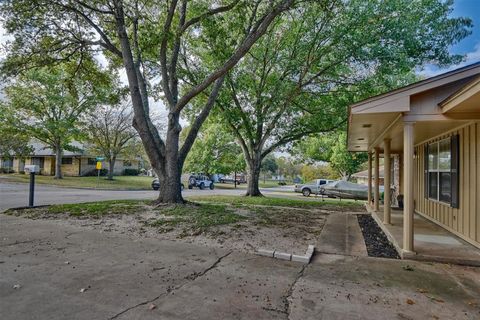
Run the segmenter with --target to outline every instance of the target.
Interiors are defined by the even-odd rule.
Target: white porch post
[[[413,222],[414,212],[414,190],[413,186],[414,170],[414,122],[404,122],[404,154],[403,158],[404,162],[404,177],[403,181],[404,185],[404,207],[403,211],[404,216],[403,235],[403,250],[405,251],[414,252],[414,246]]]
[[[379,189],[380,182],[379,171],[379,148],[377,147],[373,150],[375,150],[375,163],[374,167],[375,173],[375,179],[374,198],[374,209],[375,211],[379,211],[379,202],[380,198]]]
[[[384,139],[384,224],[391,224],[391,209],[390,204],[391,194],[390,190],[391,180],[391,161],[390,156],[391,143],[390,139]]]
[[[371,151],[368,151],[368,191],[368,205],[371,206],[372,202],[372,156]]]

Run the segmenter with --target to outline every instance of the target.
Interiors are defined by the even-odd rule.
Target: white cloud
[[[456,69],[475,63],[480,61],[480,43],[477,43],[474,48],[475,51],[469,52],[465,55],[465,59],[461,63],[445,68],[439,68],[434,65],[427,65],[422,69],[417,72],[420,75],[426,78],[438,75]]]

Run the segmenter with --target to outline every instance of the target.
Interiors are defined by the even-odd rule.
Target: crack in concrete
[[[67,233],[64,237],[64,239],[69,239],[70,237],[79,233],[81,233],[84,231],[77,231],[75,232],[71,232]]]
[[[288,314],[285,310],[281,310],[274,308],[272,308],[262,307],[262,309],[267,311],[272,312],[278,313],[288,316]]]
[[[44,240],[42,239],[32,239],[34,240],[17,241],[13,243],[9,243],[0,245],[0,247],[6,247],[13,246],[21,244],[32,243],[34,242]]]
[[[164,292],[157,296],[153,298],[139,303],[133,306],[127,308],[109,318],[109,320],[113,320],[126,313],[138,307],[154,302],[162,297],[167,295],[175,290],[179,290],[189,283],[193,282],[198,278],[204,275],[213,269],[216,268],[221,261],[232,253],[234,251],[230,251],[225,254],[217,258],[215,262],[203,271],[197,273],[193,273],[193,274],[184,278],[185,279],[190,280],[177,286],[172,287],[168,287],[166,292]]]
[[[284,312],[282,312],[286,315],[286,319],[290,319],[291,308],[289,298],[291,298],[292,294],[293,294],[294,288],[299,280],[303,277],[305,270],[308,265],[304,264],[300,270],[292,283],[289,288],[286,295],[283,297],[284,301]]]

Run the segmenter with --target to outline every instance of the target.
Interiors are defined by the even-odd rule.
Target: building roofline
[[[472,64],[456,69],[422,80],[403,87],[398,88],[394,90],[383,93],[363,100],[351,105],[350,109],[378,100],[404,92],[426,84],[429,84],[455,75],[472,69],[480,68],[480,61],[479,61]]]
[[[438,104],[439,107],[443,108],[449,103],[459,97],[463,94],[468,91],[479,83],[480,83],[480,76],[478,76],[471,81],[469,82],[458,90],[454,92]]]

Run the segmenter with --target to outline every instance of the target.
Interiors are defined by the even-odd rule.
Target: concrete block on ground
[[[256,253],[258,255],[269,257],[273,258],[275,253],[275,250],[259,249],[258,249]]]
[[[274,256],[275,258],[283,260],[287,260],[289,261],[291,260],[291,256],[292,256],[290,253],[276,252],[275,251]]]
[[[313,254],[313,253],[315,249],[314,245],[308,245],[307,252],[306,250],[307,255],[310,254],[310,255]]]
[[[307,264],[310,262],[311,256],[312,255],[306,255],[302,256],[300,255],[296,255],[292,254],[291,259],[292,261],[299,262]]]

